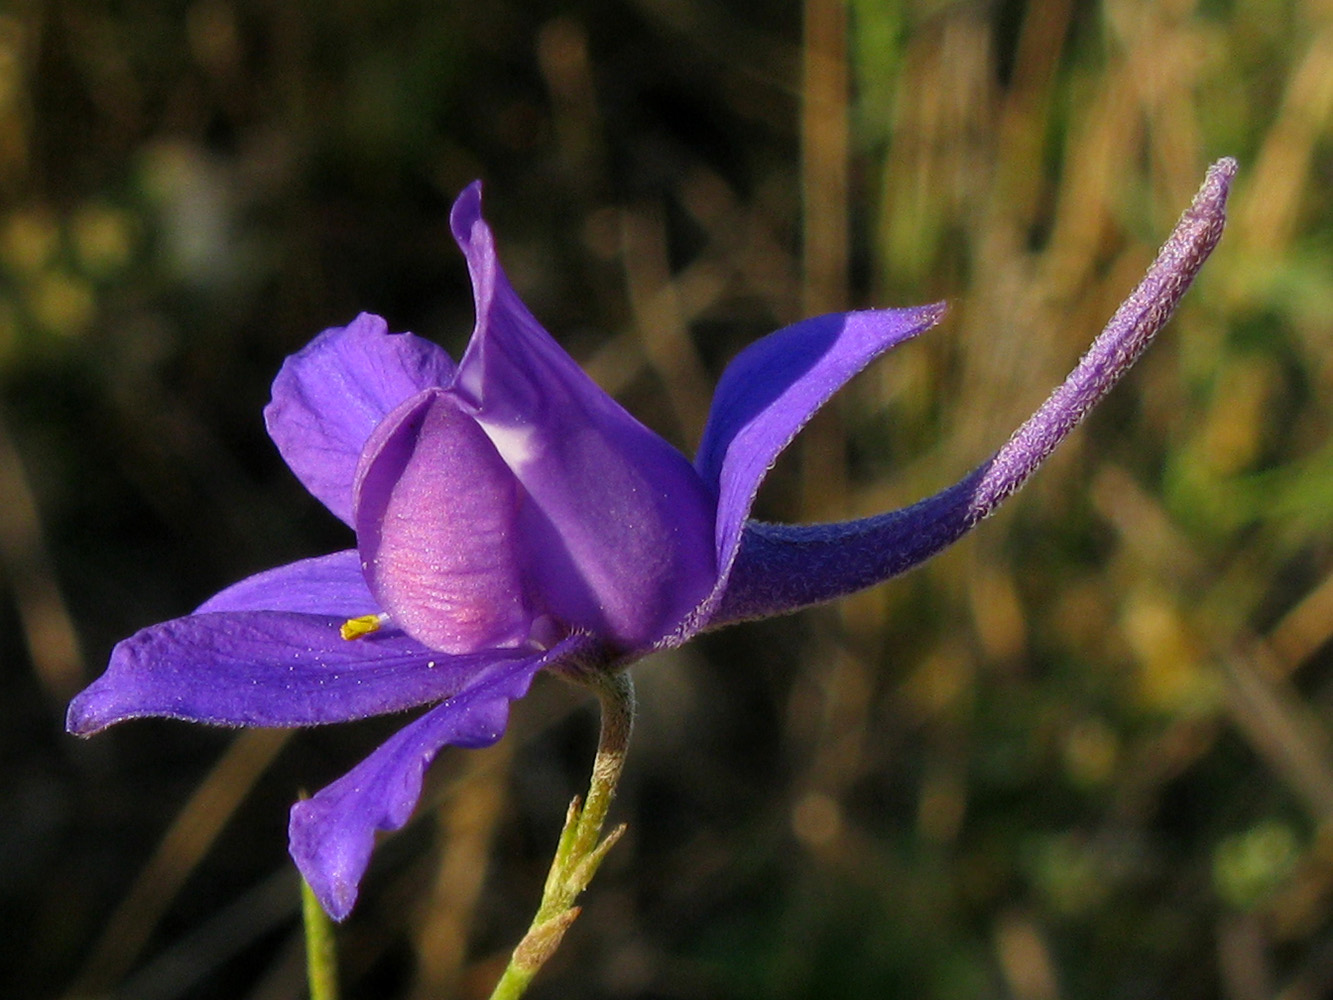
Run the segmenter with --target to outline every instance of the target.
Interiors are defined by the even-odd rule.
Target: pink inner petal
[[[428,647],[452,653],[516,646],[528,639],[532,623],[515,544],[515,525],[520,499],[519,485],[485,434],[446,390],[428,389],[402,404],[373,432],[356,475],[355,518],[362,564],[370,588],[396,625]]]

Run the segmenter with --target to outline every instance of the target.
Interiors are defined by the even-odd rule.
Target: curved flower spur
[[[680,645],[701,631],[745,619],[781,614],[867,587],[913,567],[959,538],[1013,493],[1146,349],[1221,236],[1234,160],[1218,161],[1144,278],[1068,378],[995,455],[958,483],[903,510],[839,524],[782,527],[748,519],[757,490],[773,461],[820,406],[875,357],[936,324],[942,305],[828,315],[792,325],[749,346],[724,371],[694,465],[600,390],[527,311],[500,267],[476,183],[458,197],[450,221],[473,278],[477,317],[473,338],[457,367],[442,349],[411,334],[390,334],[383,319],[368,314],[322,334],[283,364],[265,415],[270,434],[297,478],[356,533],[356,548],[271,569],[220,592],[191,615],[144,629],[115,647],[106,674],[73,699],[68,730],[84,736],[130,718],[161,716],[229,726],[310,726],[431,705],[353,770],[292,810],[290,853],[329,914],[340,920],[351,910],[378,831],[401,828],[417,803],[426,766],[445,745],[480,748],[500,738],[509,708],[542,669],[606,678],[653,650]]]

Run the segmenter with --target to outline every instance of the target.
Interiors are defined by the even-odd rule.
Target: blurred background
[[[598,380],[649,425],[692,453],[721,367],[755,337],[818,311],[950,300],[946,324],[870,369],[812,424],[770,477],[757,512],[768,519],[833,519],[898,507],[946,485],[987,456],[1059,381],[1138,277],[1215,158],[1240,160],[1228,233],[1159,345],[1026,490],[976,533],[924,569],[830,608],[722,632],[637,667],[642,719],[614,816],[631,824],[532,996],[667,998],[1317,998],[1333,994],[1333,550],[1333,205],[1333,5],[1325,0],[996,0],[985,2],[630,0],[267,3],[262,0],[7,0],[0,10],[0,975],[7,997],[294,999],[304,992],[297,891],[284,846],[289,802],[337,777],[395,727],[395,719],[282,735],[145,720],[82,742],[62,733],[64,702],[102,669],[112,643],[263,567],[347,546],[346,531],[286,472],[259,416],[282,357],[367,309],[460,353],[472,326],[470,291],[446,222],[453,195],[480,176],[504,261],[529,306]],[[339,932],[346,997],[484,997],[531,915],[568,800],[586,781],[597,721],[587,697],[542,678],[495,749],[442,754],[414,822],[378,849],[357,910]]]

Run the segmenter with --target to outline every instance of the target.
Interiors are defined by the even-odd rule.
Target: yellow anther
[[[386,616],[379,614],[370,614],[349,619],[340,626],[340,634],[343,640],[354,640],[376,632],[381,628]]]

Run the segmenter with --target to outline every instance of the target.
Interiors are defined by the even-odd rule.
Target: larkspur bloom
[[[231,726],[305,727],[432,705],[342,778],[292,808],[290,853],[330,914],[340,920],[351,910],[377,831],[401,828],[420,796],[424,769],[443,746],[488,746],[502,734],[510,701],[524,695],[537,671],[616,671],[654,650],[676,646],[705,629],[793,610],[853,592],[915,566],[962,536],[1016,489],[1147,347],[1221,235],[1234,161],[1219,161],[1143,280],[1064,383],[994,456],[957,484],[902,510],[840,524],[793,526],[758,523],[747,516],[767,469],[817,409],[875,357],[937,323],[943,306],[857,312],[813,318],[778,331],[744,350],[723,373],[694,464],[640,424],[591,381],[527,311],[500,267],[475,183],[457,199],[450,221],[471,273],[478,317],[470,345],[457,367],[441,348],[367,315],[325,332],[283,364],[265,415],[270,434],[297,478],[356,533],[356,548],[270,570],[223,590],[190,615],[142,630],[115,647],[106,673],[71,702],[67,728],[83,736],[133,717],[160,716]]]

